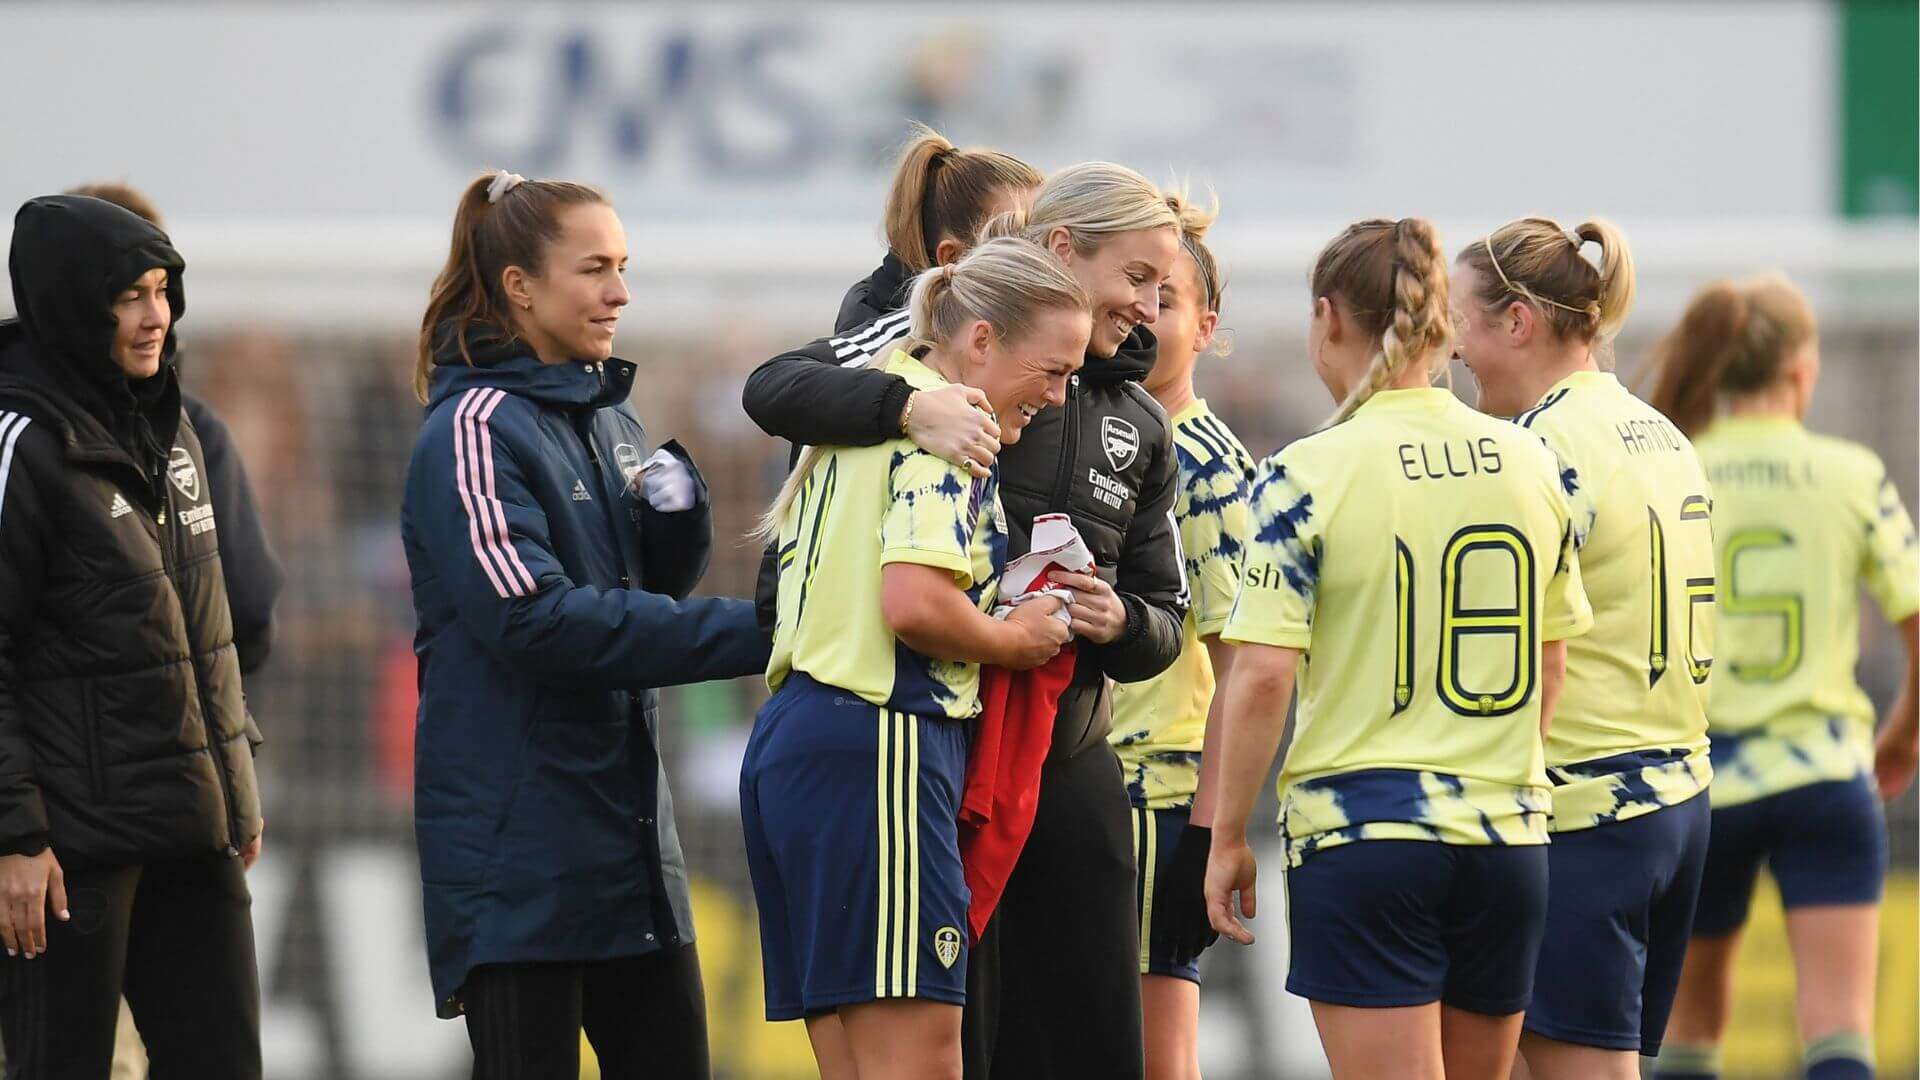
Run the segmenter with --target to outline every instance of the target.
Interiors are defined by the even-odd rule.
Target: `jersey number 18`
[[[1507,715],[1523,707],[1535,691],[1539,657],[1535,592],[1536,559],[1529,542],[1519,531],[1505,524],[1479,524],[1462,527],[1445,543],[1440,568],[1440,615],[1436,686],[1442,702],[1458,715],[1478,717]],[[1417,574],[1410,548],[1396,535],[1396,641],[1394,713],[1406,709],[1413,699]],[[1461,660],[1468,638],[1493,637],[1511,646],[1511,679],[1499,690],[1469,688],[1462,683]],[[1510,567],[1514,599],[1512,605],[1468,607],[1464,598],[1468,559],[1477,552],[1493,556]]]

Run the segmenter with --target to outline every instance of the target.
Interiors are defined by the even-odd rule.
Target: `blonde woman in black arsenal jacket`
[[[1140,382],[1153,365],[1159,285],[1170,273],[1178,251],[1177,219],[1156,186],[1131,170],[1102,162],[1063,169],[1038,189],[1029,212],[1012,211],[989,225],[989,232],[1016,232],[1054,252],[1091,294],[1094,320],[1089,355],[1062,408],[1043,410],[999,458],[1012,558],[1027,552],[1035,515],[1067,512],[1096,558],[1098,577],[1059,576],[1081,599],[1069,609],[1081,644],[1073,683],[1060,700],[1034,828],[995,919],[970,959],[963,1043],[968,1077],[1084,1076],[1126,1080],[1144,1072],[1130,809],[1117,760],[1108,744],[1108,678],[1138,682],[1164,671],[1179,655],[1187,592],[1173,509],[1178,475],[1170,422]],[[802,444],[871,445],[902,430],[920,442],[911,417],[896,418],[906,396],[882,370],[839,366],[890,344],[889,315],[871,324],[775,358],[758,368],[746,384],[745,407],[762,429]],[[953,451],[933,440],[921,444],[944,457]]]
[[[0,1023],[10,1077],[105,1077],[124,989],[158,1077],[260,1078],[259,995],[245,866],[258,854],[262,825],[252,751],[260,739],[244,705],[203,450],[182,409],[173,363],[173,327],[184,310],[184,264],[161,230],[122,208],[88,196],[31,199],[16,216],[9,266],[18,320],[0,324],[0,941]]]

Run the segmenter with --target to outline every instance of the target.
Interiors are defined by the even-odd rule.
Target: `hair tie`
[[[943,283],[949,286],[953,283],[955,264],[949,263],[942,266],[942,273]]]
[[[1581,237],[1577,232],[1567,231],[1566,236],[1576,255],[1593,266],[1596,271],[1600,269],[1600,260],[1588,257],[1585,250],[1587,244],[1599,245],[1599,241]]]
[[[1559,308],[1566,311],[1582,315],[1587,314],[1587,309],[1574,306],[1540,295],[1523,285],[1517,285],[1509,279],[1494,253],[1495,241],[1491,234],[1482,241],[1487,252],[1489,262],[1509,294],[1523,297],[1533,302]]]
[[[525,182],[525,177],[502,169],[497,171],[487,190],[487,196],[489,204],[496,204],[508,192],[520,184]]]

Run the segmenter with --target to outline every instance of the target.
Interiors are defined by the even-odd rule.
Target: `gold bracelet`
[[[910,420],[918,390],[911,392],[901,414],[900,429],[902,435],[907,435]]]

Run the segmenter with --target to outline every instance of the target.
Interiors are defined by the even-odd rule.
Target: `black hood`
[[[895,254],[889,251],[880,266],[865,278],[851,286],[843,298],[834,326],[835,334],[845,334],[906,306],[910,289],[915,276]]]
[[[1095,384],[1110,384],[1128,381],[1143,382],[1157,361],[1157,339],[1147,327],[1136,325],[1122,342],[1114,356],[1104,359],[1089,354],[1079,374],[1081,380]]]
[[[861,283],[865,286],[870,303],[880,311],[890,311],[906,306],[909,291],[916,275],[890,250],[885,256],[881,265]]]
[[[85,382],[102,388],[129,382],[110,355],[116,325],[111,311],[114,298],[145,273],[157,267],[169,271],[168,297],[173,319],[161,352],[163,373],[171,364],[176,343],[174,330],[184,313],[184,262],[163,231],[141,217],[105,200],[84,196],[57,195],[31,199],[16,213],[8,270],[19,320],[29,340],[43,352],[58,357]]]
[[[175,329],[184,312],[184,262],[160,228],[114,204],[93,197],[61,195],[29,199],[16,215],[8,263],[17,319],[0,324],[0,345],[23,345],[1,349],[0,384],[36,385],[73,404],[97,421],[111,440],[138,458],[170,447],[178,423],[179,395],[174,363]],[[130,380],[112,359],[114,297],[155,267],[168,270],[168,298],[172,319],[163,346],[159,374],[146,380]],[[69,438],[92,443],[71,409],[61,408],[70,426]],[[136,415],[144,416],[146,432],[131,425]]]

